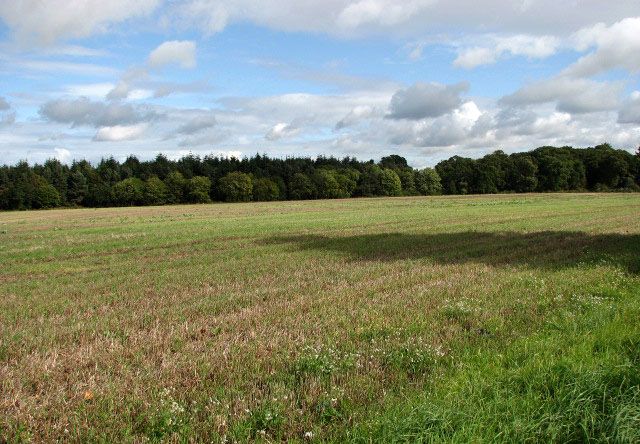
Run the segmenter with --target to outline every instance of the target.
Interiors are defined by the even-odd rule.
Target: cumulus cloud
[[[392,131],[390,141],[397,145],[403,145],[407,144],[420,147],[441,147],[450,146],[464,141],[476,135],[474,132],[475,125],[483,114],[474,101],[468,101],[463,104],[451,112],[434,119],[426,119],[409,124],[412,126],[399,127]]]
[[[300,132],[300,128],[299,128],[292,124],[282,123],[278,123],[271,128],[265,136],[266,140],[273,141],[279,140],[286,137],[290,137],[294,136]]]
[[[280,122],[295,122],[295,126],[306,125],[312,122],[330,122],[330,127],[358,106],[368,106],[373,108],[386,109],[393,91],[386,91],[371,90],[343,94],[325,95],[302,93],[296,93],[262,97],[231,97],[220,99],[219,104],[232,113],[230,117],[234,119],[246,118],[251,120],[246,123],[257,128],[266,121],[269,128]],[[224,115],[219,113],[218,116],[220,121]]]
[[[139,99],[143,90],[146,97],[165,97],[173,93],[202,91],[209,88],[208,82],[191,82],[186,84],[167,82],[159,82],[151,78],[151,71],[174,63],[184,68],[194,68],[196,64],[196,46],[194,41],[167,41],[160,45],[151,52],[144,66],[131,67],[123,74],[118,82],[108,93],[106,97],[110,100],[120,100],[130,98],[137,95]]]
[[[578,31],[573,37],[576,47],[581,51],[595,46],[594,51],[584,56],[564,71],[566,75],[578,77],[589,77],[619,67],[635,72],[640,71],[640,32],[640,17],[629,17],[608,26],[601,23]]]
[[[203,115],[197,116],[191,119],[179,127],[176,132],[179,134],[188,135],[192,135],[213,127],[217,124],[217,120],[213,114],[209,115]]]
[[[106,82],[101,83],[81,84],[70,85],[66,87],[66,92],[73,96],[80,96],[84,97],[101,99],[104,98],[113,90],[114,86],[112,83]]]
[[[16,113],[14,112],[3,112],[5,113],[0,113],[0,126],[8,126],[14,124],[16,120]]]
[[[409,47],[408,58],[413,61],[416,61],[422,59],[424,50],[428,43],[424,42],[418,42],[408,46]]]
[[[387,27],[393,26],[407,21],[417,14],[436,2],[432,0],[406,0],[399,3],[393,0],[361,0],[348,3],[340,12],[337,18],[337,22],[338,26],[344,29],[354,29],[366,26],[373,25]]]
[[[119,100],[128,98],[132,91],[141,83],[148,80],[150,76],[147,67],[135,67],[127,70],[121,77],[117,84],[110,90],[106,96],[107,99],[112,100]]]
[[[150,53],[148,61],[149,65],[153,68],[161,68],[167,65],[176,64],[183,68],[194,68],[196,65],[196,44],[192,41],[168,41],[161,44]]]
[[[15,123],[16,115],[15,111],[11,111],[11,106],[4,97],[0,96],[0,126],[7,126],[11,125]]]
[[[207,80],[202,80],[198,81],[184,83],[168,82],[150,82],[149,85],[153,90],[153,95],[155,98],[164,97],[174,94],[185,94],[211,91],[212,87]]]
[[[54,148],[54,158],[58,160],[63,163],[69,163],[72,159],[72,154],[68,149],[64,148],[61,148],[57,147],[59,148]]]
[[[449,85],[444,85],[437,83],[427,83],[419,82],[406,89],[401,89],[394,94],[389,105],[389,113],[387,117],[393,119],[402,119],[417,120],[429,117],[437,117],[446,114],[459,106],[462,102],[460,95],[469,89],[469,84],[465,82]]]
[[[345,116],[339,121],[337,123],[335,127],[336,130],[344,129],[353,125],[364,119],[371,117],[379,113],[377,108],[365,105],[361,105],[355,107]]]
[[[159,116],[153,111],[143,111],[129,104],[107,103],[92,101],[87,98],[79,98],[77,99],[60,99],[47,102],[40,108],[40,115],[47,120],[54,122],[71,124],[74,127],[80,126],[109,127],[119,125],[129,125],[152,120]]]
[[[99,128],[93,139],[94,141],[103,142],[107,142],[126,141],[138,139],[145,131],[148,125],[144,124],[139,124],[135,125],[118,125]]]
[[[138,74],[132,75],[126,75],[114,86],[106,93],[106,98],[110,100],[135,99],[140,99],[152,97],[157,98],[165,97],[176,94],[186,94],[211,91],[212,87],[207,81],[196,81],[184,83],[155,81],[151,79],[146,70],[142,72],[134,70]]]
[[[618,114],[618,123],[625,124],[636,124],[640,125],[640,91],[634,91],[629,98],[629,99],[624,102]]]
[[[484,47],[474,47],[465,49],[459,53],[453,63],[454,66],[467,69],[471,69],[482,65],[486,65],[495,63],[499,55],[496,49]]]
[[[537,35],[570,33],[598,21],[610,22],[637,15],[638,9],[636,0],[618,0],[610,3],[603,9],[601,0],[582,0],[579,4],[554,0],[517,1],[509,0],[485,0],[479,8],[477,0],[411,0],[400,2],[388,0],[265,0],[258,2],[251,0],[187,0],[174,3],[165,16],[177,17],[180,24],[185,27],[196,26],[210,34],[223,30],[229,23],[248,22],[274,29],[288,31],[324,32],[340,36],[378,33],[422,36],[429,33],[466,28],[473,32],[524,33]]]
[[[573,133],[567,126],[573,121],[571,115],[567,113],[554,112],[550,114],[541,116],[533,114],[530,120],[524,120],[518,125],[508,128],[507,134],[510,133],[519,136],[532,136],[541,139],[552,137],[567,136]]]
[[[87,0],[77,1],[55,0],[44,1],[40,0],[12,0],[0,2],[0,17],[15,33],[20,40],[42,44],[50,44],[59,39],[76,38],[86,37],[94,33],[106,31],[111,24],[122,22],[131,18],[143,16],[152,12],[161,0],[138,0],[134,2],[127,0]]]
[[[508,54],[516,56],[523,56],[534,59],[539,59],[548,57],[556,53],[560,45],[560,40],[552,36],[543,36],[516,35],[512,36],[496,36],[488,38],[490,41],[487,46],[476,46],[462,49],[454,61],[454,66],[469,69],[482,65],[495,63],[501,57]]]
[[[554,78],[526,85],[515,92],[502,98],[499,103],[509,106],[525,106],[553,102],[557,104],[557,111],[575,114],[615,110],[619,104],[619,97],[624,87],[622,82],[601,82],[585,79],[576,79],[565,76],[560,76]]]

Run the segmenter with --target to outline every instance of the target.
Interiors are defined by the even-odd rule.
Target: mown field
[[[415,198],[365,199],[0,213],[0,441],[69,442],[244,442],[248,441],[351,442],[640,442],[640,194],[556,194]]]

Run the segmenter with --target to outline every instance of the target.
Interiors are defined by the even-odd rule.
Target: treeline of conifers
[[[241,159],[188,155],[174,162],[162,154],[149,161],[141,161],[132,155],[121,163],[112,158],[104,159],[95,166],[85,160],[66,165],[54,159],[31,166],[26,162],[0,167],[0,208],[5,210],[78,206],[91,207],[204,203],[215,201],[239,202],[383,196],[566,191],[640,191],[640,147],[635,155],[604,144],[592,148],[580,149],[569,147],[541,147],[529,152],[510,154],[498,151],[478,159],[455,156],[440,162],[434,168],[414,169],[399,155],[384,156],[379,162],[369,161],[363,162],[350,157],[339,159],[332,157],[276,159],[261,155]]]

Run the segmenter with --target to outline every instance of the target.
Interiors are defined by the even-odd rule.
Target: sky
[[[605,142],[633,152],[640,143],[640,0],[403,0],[0,0],[0,164],[12,164],[25,159],[32,163],[54,158],[69,164],[75,159],[98,160],[109,155],[121,160],[132,154],[147,160],[161,153],[175,159],[187,154],[243,157],[259,153],[276,157],[328,155],[376,160],[385,155],[401,154],[415,167],[429,166],[454,155],[478,157],[498,149],[510,153],[547,145],[593,146]]]

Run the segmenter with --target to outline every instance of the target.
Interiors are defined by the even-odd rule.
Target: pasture
[[[64,210],[0,213],[0,442],[160,442],[328,442],[514,442],[640,441],[640,194],[515,194],[511,195],[363,199]]]

